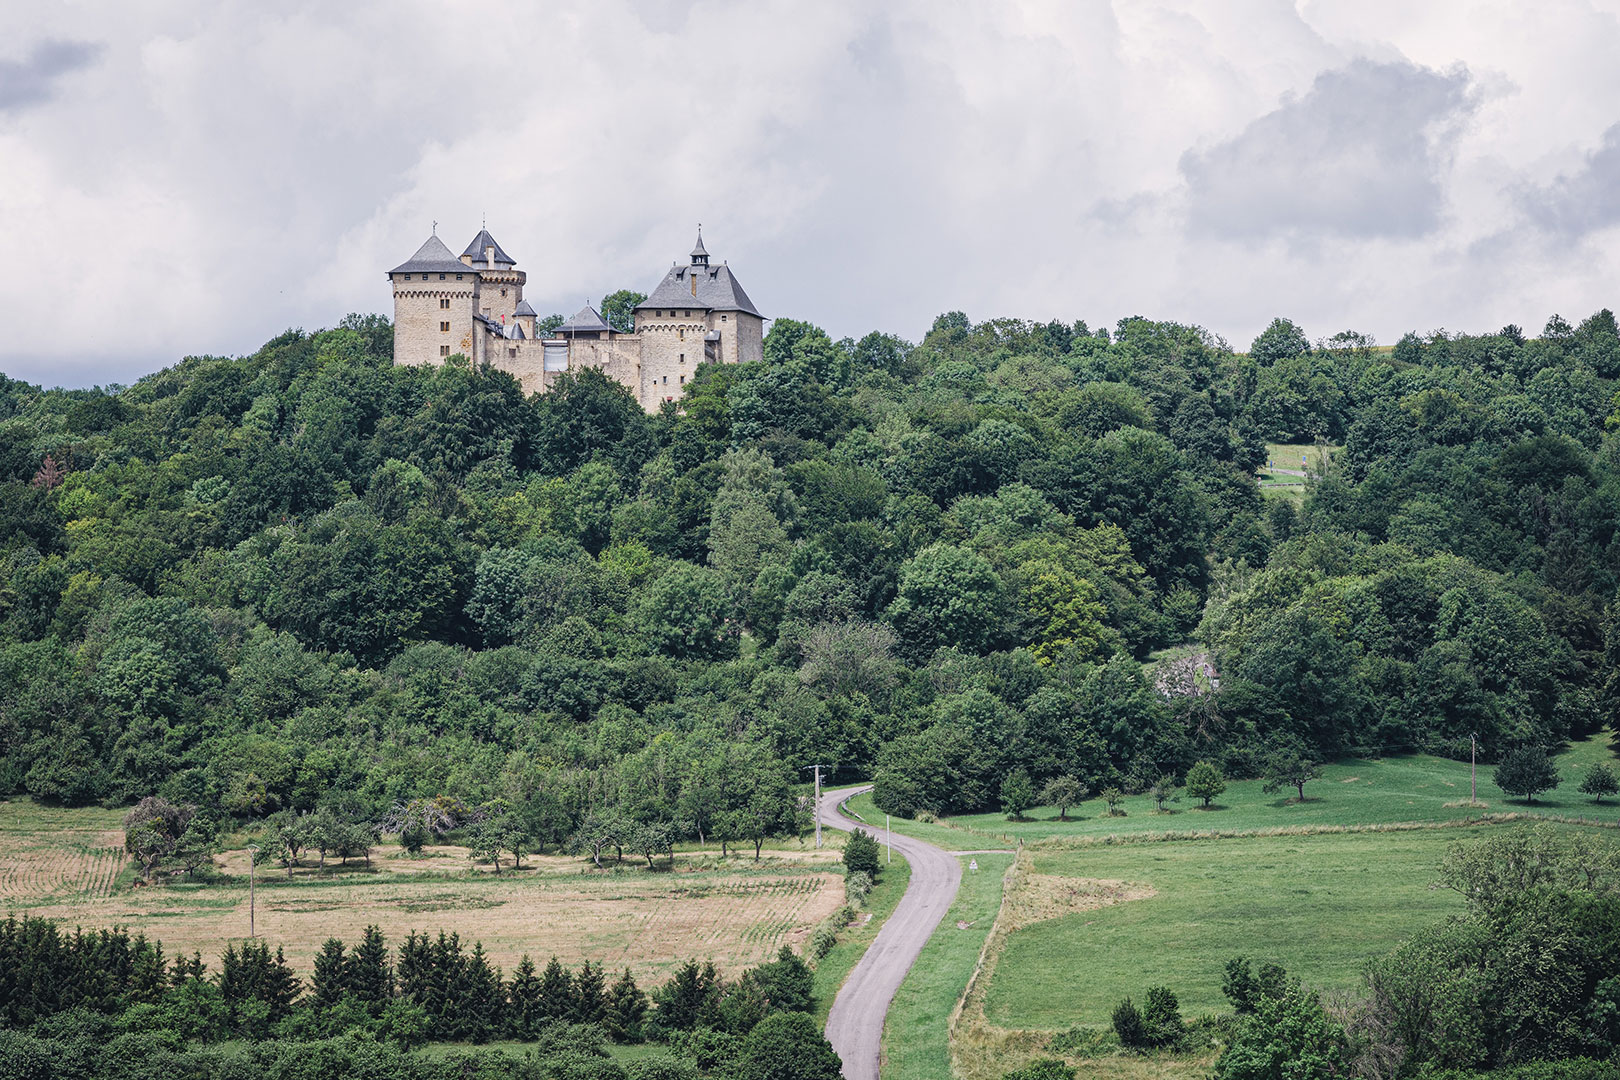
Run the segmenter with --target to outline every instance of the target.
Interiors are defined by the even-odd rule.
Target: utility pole
[[[822,826],[820,814],[821,810],[820,804],[821,796],[821,774],[822,764],[810,765],[802,768],[814,770],[814,808],[815,830],[815,848],[820,849],[822,845]]]
[[[890,815],[886,812],[885,817],[886,828],[887,856],[887,863],[892,866],[892,825]]]
[[[250,857],[250,939],[256,937],[255,926],[255,869],[256,859],[259,849],[256,845],[248,845],[248,850]]]

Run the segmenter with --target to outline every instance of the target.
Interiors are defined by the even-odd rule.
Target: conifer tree
[[[570,1019],[574,1013],[574,994],[572,978],[554,955],[546,967],[541,979],[538,1002],[538,1016],[545,1019]]]
[[[505,988],[500,970],[489,964],[480,942],[476,942],[467,960],[463,973],[458,1011],[462,1018],[463,1036],[474,1042],[483,1042],[500,1033],[504,1023]]]
[[[506,1029],[511,1037],[526,1040],[534,1038],[539,1026],[544,1022],[540,1011],[541,997],[541,979],[537,976],[535,965],[528,954],[524,954],[516,968],[510,985]]]
[[[614,1041],[622,1043],[637,1043],[643,1040],[642,1025],[648,1009],[648,999],[635,982],[627,967],[608,990],[605,1021],[610,1036]]]
[[[374,1013],[394,997],[394,976],[385,939],[376,924],[365,928],[360,944],[355,947],[348,958],[345,976],[346,989],[358,1000],[368,1004]]]
[[[338,939],[329,937],[315,957],[311,990],[311,1002],[315,1007],[323,1009],[335,1006],[342,998],[347,988],[347,959],[343,943]]]
[[[431,967],[431,946],[426,934],[417,934],[413,929],[399,948],[397,971],[399,990],[402,996],[408,997],[425,1006],[430,981]]]
[[[602,1023],[606,1015],[605,973],[601,967],[594,967],[588,960],[583,963],[574,981],[574,1020],[579,1023]]]

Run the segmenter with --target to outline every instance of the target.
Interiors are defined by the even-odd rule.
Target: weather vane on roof
[[[432,232],[436,237],[436,227],[437,223],[435,219],[432,223]]]

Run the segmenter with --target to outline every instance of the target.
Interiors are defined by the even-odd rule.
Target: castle
[[[437,236],[436,229],[409,260],[388,272],[394,296],[394,359],[396,364],[435,364],[456,353],[515,375],[526,393],[548,391],[561,373],[595,368],[627,386],[649,413],[681,397],[686,382],[699,362],[737,363],[761,360],[764,319],[724,262],[712,266],[700,232],[688,264],[674,264],[650,295],[634,309],[634,328],[629,334],[614,330],[589,304],[546,335],[537,330],[537,311],[522,297],[526,276],[484,227],[457,259]]]

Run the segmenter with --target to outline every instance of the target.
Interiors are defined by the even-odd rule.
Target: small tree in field
[[[1200,761],[1189,770],[1186,780],[1186,790],[1189,796],[1202,799],[1204,808],[1209,808],[1212,799],[1226,791],[1226,780],[1220,769],[1210,762]]]
[[[1608,763],[1600,762],[1592,767],[1583,779],[1579,789],[1580,793],[1593,796],[1594,802],[1601,803],[1604,796],[1612,796],[1620,791],[1620,780],[1613,769]]]
[[[1164,812],[1166,801],[1179,801],[1178,789],[1173,776],[1167,775],[1158,779],[1149,790],[1149,794],[1154,799],[1157,812]]]
[[[140,862],[143,881],[151,882],[155,871],[163,860],[175,854],[196,812],[196,807],[188,804],[178,805],[158,796],[150,796],[141,800],[125,817],[126,849]]]
[[[1123,812],[1118,809],[1119,804],[1123,798],[1123,792],[1116,786],[1110,786],[1101,790],[1100,797],[1106,802],[1109,816],[1123,816]]]
[[[1013,820],[1023,820],[1025,811],[1033,805],[1037,795],[1036,789],[1027,771],[1019,767],[1007,775],[1003,780],[1000,793],[1004,812]]]
[[[1306,757],[1298,746],[1285,745],[1273,749],[1266,757],[1263,768],[1265,780],[1262,790],[1268,794],[1290,787],[1295,787],[1299,802],[1304,800],[1303,788],[1305,783],[1323,776],[1320,765]]]
[[[1544,750],[1538,746],[1528,746],[1509,751],[1494,770],[1493,779],[1497,787],[1507,794],[1523,797],[1528,803],[1534,804],[1536,794],[1556,788],[1561,781],[1556,768]]]
[[[1040,797],[1045,804],[1059,808],[1059,820],[1066,820],[1066,810],[1084,800],[1088,793],[1085,785],[1071,775],[1064,775],[1052,779],[1044,785]]]

